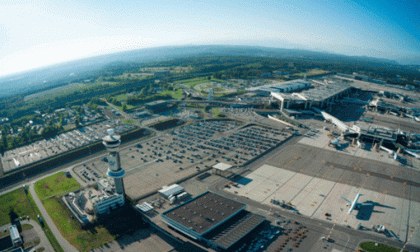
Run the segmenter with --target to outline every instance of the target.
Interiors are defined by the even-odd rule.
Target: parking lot
[[[253,124],[247,125],[239,121],[219,120],[210,120],[208,121],[199,121],[173,129],[162,136],[154,137],[123,149],[120,151],[121,163],[122,168],[126,171],[125,184],[126,194],[133,199],[137,199],[166,185],[201,172],[220,162],[229,164],[239,169],[246,163],[278,145],[292,134],[273,128],[263,127]],[[100,158],[75,167],[74,171],[87,182],[95,183],[100,176],[104,176],[108,168],[107,158]]]
[[[2,158],[3,169],[5,173],[12,171],[28,164],[57,155],[101,140],[107,133],[107,129],[114,128],[116,133],[119,134],[129,131],[135,128],[136,126],[129,124],[122,124],[117,122],[117,120],[108,120],[63,133],[52,138],[41,140],[28,145],[7,151]]]

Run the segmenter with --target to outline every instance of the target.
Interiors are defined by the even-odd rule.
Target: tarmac
[[[385,225],[388,232],[384,235],[400,240],[405,241],[417,227],[420,220],[420,203],[403,197],[396,197],[388,194],[350,185],[340,182],[316,177],[268,165],[263,165],[258,169],[237,181],[238,185],[224,189],[233,194],[245,197],[263,204],[269,205],[274,209],[283,209],[283,207],[272,203],[272,199],[290,206],[292,210],[304,215],[314,218],[333,221],[341,225],[356,228],[360,223],[363,228],[370,229],[374,225]],[[349,215],[347,203],[343,198],[353,201],[359,191],[362,195],[358,202],[362,204],[359,209],[355,210]],[[414,235],[409,242],[415,245],[420,246],[420,237]],[[328,212],[329,217],[325,217]]]

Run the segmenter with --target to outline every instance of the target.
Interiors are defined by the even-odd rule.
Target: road
[[[29,188],[30,192],[45,221],[56,238],[58,242],[65,252],[66,251],[73,252],[77,252],[78,250],[71,245],[61,234],[50,217],[43,205],[41,201],[38,197],[34,189],[34,183],[30,183]]]

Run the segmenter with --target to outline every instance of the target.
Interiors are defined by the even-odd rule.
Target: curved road
[[[43,217],[45,222],[47,223],[58,242],[65,252],[77,252],[78,250],[69,243],[61,234],[50,217],[39,198],[38,197],[34,189],[34,185],[35,181],[29,185],[29,189],[33,198]]]

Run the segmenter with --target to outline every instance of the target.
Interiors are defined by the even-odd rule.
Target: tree
[[[124,113],[127,109],[127,107],[125,103],[123,104],[122,105],[122,111],[124,111]]]
[[[208,76],[208,80],[211,80],[211,76]]]
[[[146,87],[142,88],[140,92],[140,96],[145,96],[146,94],[146,88],[144,88]]]
[[[75,127],[78,127],[76,128],[80,127],[80,119],[77,117],[74,122],[75,123]]]

